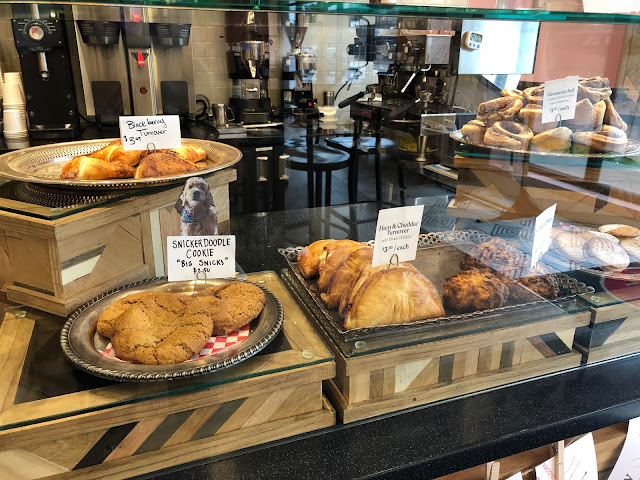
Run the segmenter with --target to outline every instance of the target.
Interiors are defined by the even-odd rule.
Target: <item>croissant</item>
[[[317,283],[318,291],[321,292],[326,292],[329,286],[333,274],[343,261],[347,259],[352,252],[362,247],[361,243],[349,241],[351,243],[343,243],[343,241],[339,241],[325,247],[325,262],[321,261],[318,269],[319,275]]]
[[[321,298],[327,307],[331,309],[338,307],[341,299],[349,284],[352,277],[356,274],[359,267],[364,264],[371,264],[373,253],[373,248],[369,246],[362,246],[353,251],[334,271],[331,277],[326,293],[321,293]]]
[[[308,279],[314,277],[318,274],[318,266],[320,258],[324,251],[324,247],[336,241],[332,239],[325,239],[316,241],[307,246],[298,254],[297,258],[298,266],[303,276]]]
[[[135,171],[132,167],[116,162],[112,163],[105,160],[86,156],[79,156],[68,162],[63,167],[60,177],[62,179],[95,180],[101,180],[119,178],[128,178],[132,177]]]
[[[143,158],[138,166],[135,170],[135,179],[176,175],[197,171],[200,167],[181,158],[171,153],[155,152]]]
[[[91,154],[91,157],[105,160],[111,162],[118,162],[131,167],[140,162],[142,151],[124,151],[121,145],[121,140],[117,139],[101,149]]]
[[[420,273],[401,267],[392,267],[380,270],[369,276],[364,282],[347,308],[344,323],[345,328],[350,329],[371,326],[407,323],[420,320],[440,317],[444,315],[444,309],[440,298],[434,285]]]

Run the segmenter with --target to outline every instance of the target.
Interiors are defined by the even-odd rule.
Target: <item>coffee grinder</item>
[[[235,121],[244,124],[256,124],[272,122],[274,118],[270,99],[268,95],[269,61],[269,53],[268,18],[266,13],[246,12],[227,12],[225,37],[230,44],[230,49],[227,54],[229,76],[232,80],[232,95],[230,99],[230,106],[235,116]]]
[[[312,84],[317,64],[316,57],[313,52],[303,50],[302,45],[310,19],[307,15],[299,13],[282,13],[282,21],[292,50],[282,60],[283,75],[282,80],[282,102],[284,110],[296,114],[317,114],[317,101],[314,97]]]
[[[73,138],[77,136],[78,128],[78,117],[71,63],[66,32],[65,17],[62,7],[54,5],[25,4],[12,6],[12,25],[14,40],[19,56],[25,93],[30,137],[34,139],[65,138]]]

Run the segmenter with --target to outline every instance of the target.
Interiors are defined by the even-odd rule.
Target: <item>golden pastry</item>
[[[530,141],[533,137],[533,132],[525,125],[510,121],[505,121],[501,122],[497,122],[487,129],[484,140],[485,145],[518,150],[527,150]]]
[[[521,122],[526,125],[536,134],[555,128],[559,125],[557,121],[542,123],[542,105],[530,104],[520,110],[518,117]]]
[[[593,131],[599,131],[603,128],[603,123],[606,110],[606,106],[605,101],[600,100],[593,105],[594,113],[594,122]]]
[[[501,91],[501,95],[505,97],[512,97],[519,98],[522,102],[523,98],[523,93],[521,90],[517,89],[504,89],[502,90]]]
[[[590,132],[592,131],[595,123],[595,113],[593,105],[589,99],[586,98],[576,103],[575,108],[575,114],[573,119],[567,120],[564,121],[565,125],[575,132],[581,132],[585,131]]]
[[[136,169],[134,177],[135,179],[159,177],[189,173],[201,169],[198,165],[191,163],[171,153],[155,152],[143,158]]]
[[[573,147],[574,153],[579,153],[586,154],[590,152],[612,152],[621,153],[625,151],[628,141],[625,132],[615,127],[608,125],[603,125],[602,130],[597,132],[577,132],[573,134],[572,139],[574,143]]]
[[[318,291],[322,293],[326,292],[330,284],[333,274],[338,267],[348,258],[351,253],[360,248],[363,244],[356,242],[348,243],[337,242],[325,247],[326,255],[326,261],[319,263],[318,274],[319,274],[317,284]]]
[[[329,284],[325,292],[321,293],[321,298],[325,304],[330,310],[338,307],[343,296],[347,290],[351,279],[357,272],[361,265],[366,264],[371,264],[373,253],[373,247],[367,246],[361,246],[351,253],[334,271],[331,277]]]
[[[304,278],[310,278],[315,277],[318,273],[318,266],[320,258],[324,251],[324,247],[329,244],[336,241],[332,239],[325,239],[316,241],[307,246],[298,254],[297,258],[298,266]]]
[[[610,87],[608,78],[597,77],[585,78],[579,79],[578,86],[578,92],[577,97],[579,100],[584,99],[588,99],[593,103],[595,103],[609,98],[612,92]]]
[[[126,178],[131,178],[135,172],[133,168],[118,162],[110,162],[106,160],[99,159],[86,156],[79,156],[66,163],[62,169],[60,177],[62,179],[93,180],[119,179]]]
[[[544,84],[532,87],[523,90],[524,101],[528,104],[542,104],[544,99]]]
[[[478,106],[477,119],[482,122],[488,127],[499,121],[509,121],[514,119],[516,115],[523,105],[522,101],[518,98],[514,97],[501,97],[482,103]]]
[[[446,307],[457,312],[469,312],[478,311],[496,308],[506,305],[509,293],[509,289],[507,285],[501,278],[488,270],[470,269],[448,278],[445,282],[443,288],[443,302]]]
[[[467,137],[469,141],[475,144],[482,144],[484,141],[484,136],[486,132],[486,127],[484,123],[476,119],[474,119],[461,127],[461,134],[466,137]]]
[[[609,99],[604,100],[606,108],[604,116],[604,124],[610,125],[614,127],[618,128],[626,132],[627,128],[627,125],[622,119],[614,107],[613,102]]]
[[[566,127],[558,127],[540,133],[534,136],[531,141],[529,147],[530,151],[543,151],[566,152],[570,151],[572,140],[572,131]]]
[[[640,236],[640,229],[629,225],[621,224],[606,224],[608,225],[603,225],[598,228],[598,231],[612,235],[620,239],[625,238],[634,238]]]

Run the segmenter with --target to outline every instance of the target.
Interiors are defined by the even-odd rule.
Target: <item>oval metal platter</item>
[[[625,151],[620,153],[611,152],[595,153],[581,154],[562,152],[551,152],[537,151],[519,150],[474,143],[469,140],[466,136],[462,135],[461,130],[457,130],[450,133],[450,137],[454,140],[469,146],[475,147],[483,151],[497,151],[512,152],[532,154],[539,157],[558,158],[576,157],[593,158],[611,158],[635,156],[640,156],[640,143],[632,140],[628,141]]]
[[[136,189],[182,182],[190,177],[206,175],[213,172],[227,168],[237,163],[242,157],[242,153],[235,147],[214,141],[195,139],[183,139],[183,143],[191,143],[204,149],[207,153],[208,158],[197,163],[204,168],[193,172],[169,176],[137,179],[132,178],[100,180],[77,180],[59,179],[63,165],[76,156],[89,154],[109,144],[114,139],[99,139],[62,143],[32,147],[0,155],[0,176],[19,181],[52,185],[70,188],[113,189]]]
[[[266,299],[265,305],[260,315],[250,323],[250,334],[247,339],[224,350],[206,357],[170,365],[145,365],[130,363],[110,358],[99,352],[106,347],[108,340],[96,331],[97,320],[102,311],[117,300],[131,294],[147,291],[171,292],[188,295],[203,288],[205,283],[192,281],[168,282],[166,277],[148,280],[125,286],[102,295],[82,306],[69,317],[61,332],[60,342],[64,353],[75,366],[94,375],[112,380],[133,382],[175,380],[198,375],[211,373],[239,363],[251,357],[266,347],[276,336],[282,327],[284,317],[282,305],[276,296],[263,286],[255,284],[264,291]],[[228,282],[230,280],[209,280],[206,285],[211,286]],[[238,278],[233,281],[243,281]]]

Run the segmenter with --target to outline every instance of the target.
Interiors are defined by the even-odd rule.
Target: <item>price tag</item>
[[[640,456],[638,452],[640,452],[640,418],[636,418],[629,421],[628,432],[622,450],[615,465],[608,478],[610,480],[640,480]]]
[[[533,242],[531,256],[531,267],[533,268],[535,265],[548,250],[551,242],[551,233],[557,204],[556,203],[542,212],[535,220]]]
[[[120,129],[123,151],[177,148],[181,146],[181,140],[180,121],[178,115],[163,115],[159,116],[119,116]]]
[[[235,276],[235,258],[236,244],[234,235],[227,236],[167,236],[167,245],[168,281],[198,280],[214,278],[227,278]]]
[[[574,118],[575,114],[575,107],[578,89],[579,76],[574,76],[556,80],[546,81],[544,85],[544,95],[542,109],[542,123],[553,122],[557,120],[569,120]]]
[[[403,207],[384,209],[379,212],[376,230],[372,266],[389,264],[393,256],[397,255],[398,262],[414,260],[415,259],[423,212],[424,205]]]
[[[595,447],[592,434],[588,433],[564,449],[564,478],[568,480],[598,480],[598,471]],[[554,457],[535,467],[536,475],[537,480],[554,480],[557,478],[554,470]]]

